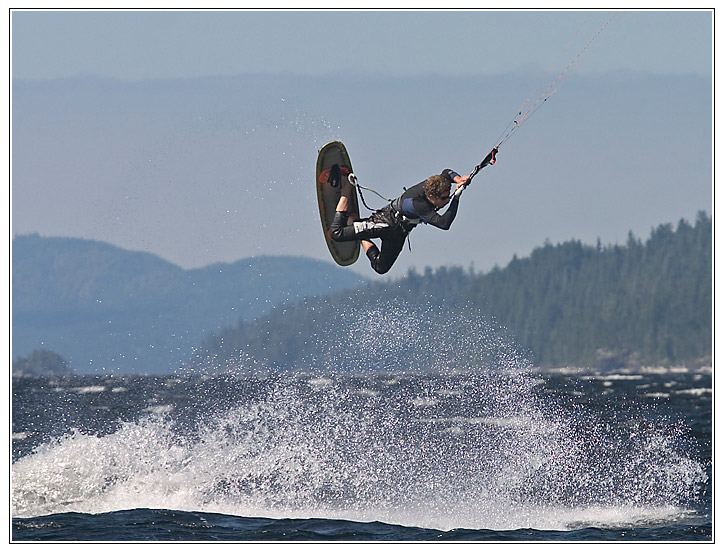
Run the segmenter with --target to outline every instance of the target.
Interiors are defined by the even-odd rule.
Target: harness
[[[409,234],[422,220],[418,218],[410,218],[403,214],[400,206],[402,195],[395,199],[386,198],[373,189],[359,185],[356,175],[350,172],[347,176],[349,183],[358,190],[362,203],[366,208],[374,213],[384,214],[390,223],[400,226],[405,232],[405,234]],[[369,206],[366,201],[363,194],[363,189],[372,192],[387,202],[387,205],[379,209],[375,209]]]
[[[400,224],[404,226],[410,226],[408,233],[416,226],[422,222],[422,218],[411,218],[402,213],[402,195],[390,203],[389,206],[393,211]]]

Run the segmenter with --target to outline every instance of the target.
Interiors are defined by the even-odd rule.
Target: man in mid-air
[[[340,242],[359,240],[374,270],[381,275],[388,272],[401,252],[407,235],[420,223],[426,223],[447,231],[456,217],[460,195],[468,180],[468,176],[462,176],[450,169],[445,169],[441,174],[432,176],[405,191],[402,195],[383,208],[373,213],[366,219],[356,220],[358,214],[349,212],[349,199],[352,192],[352,185],[343,178],[340,199],[336,207],[336,212],[329,231],[332,240]],[[381,238],[381,245],[379,249],[370,239]],[[437,211],[449,203],[451,204],[441,216]],[[457,185],[452,195],[451,188],[453,183]]]

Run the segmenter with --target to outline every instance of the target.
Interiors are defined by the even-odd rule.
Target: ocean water
[[[485,540],[492,541],[712,541],[711,443],[712,370],[645,369],[607,373],[576,369],[543,372],[511,360],[472,370],[408,371],[349,374],[323,370],[291,373],[233,372],[223,375],[116,376],[12,379],[12,541],[196,541],[200,540],[267,541]]]

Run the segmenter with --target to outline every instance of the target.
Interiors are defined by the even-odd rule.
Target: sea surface
[[[12,381],[12,541],[197,541],[201,540],[266,541],[408,541],[712,541],[711,443],[712,439],[712,369],[642,369],[605,373],[581,369],[541,370],[505,368],[421,374],[388,372],[376,374],[270,373],[217,375],[20,377]]]

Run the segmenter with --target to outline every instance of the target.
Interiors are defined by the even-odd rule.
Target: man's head
[[[447,177],[440,175],[434,175],[425,180],[424,189],[427,199],[437,207],[442,207],[449,201],[451,184]]]

